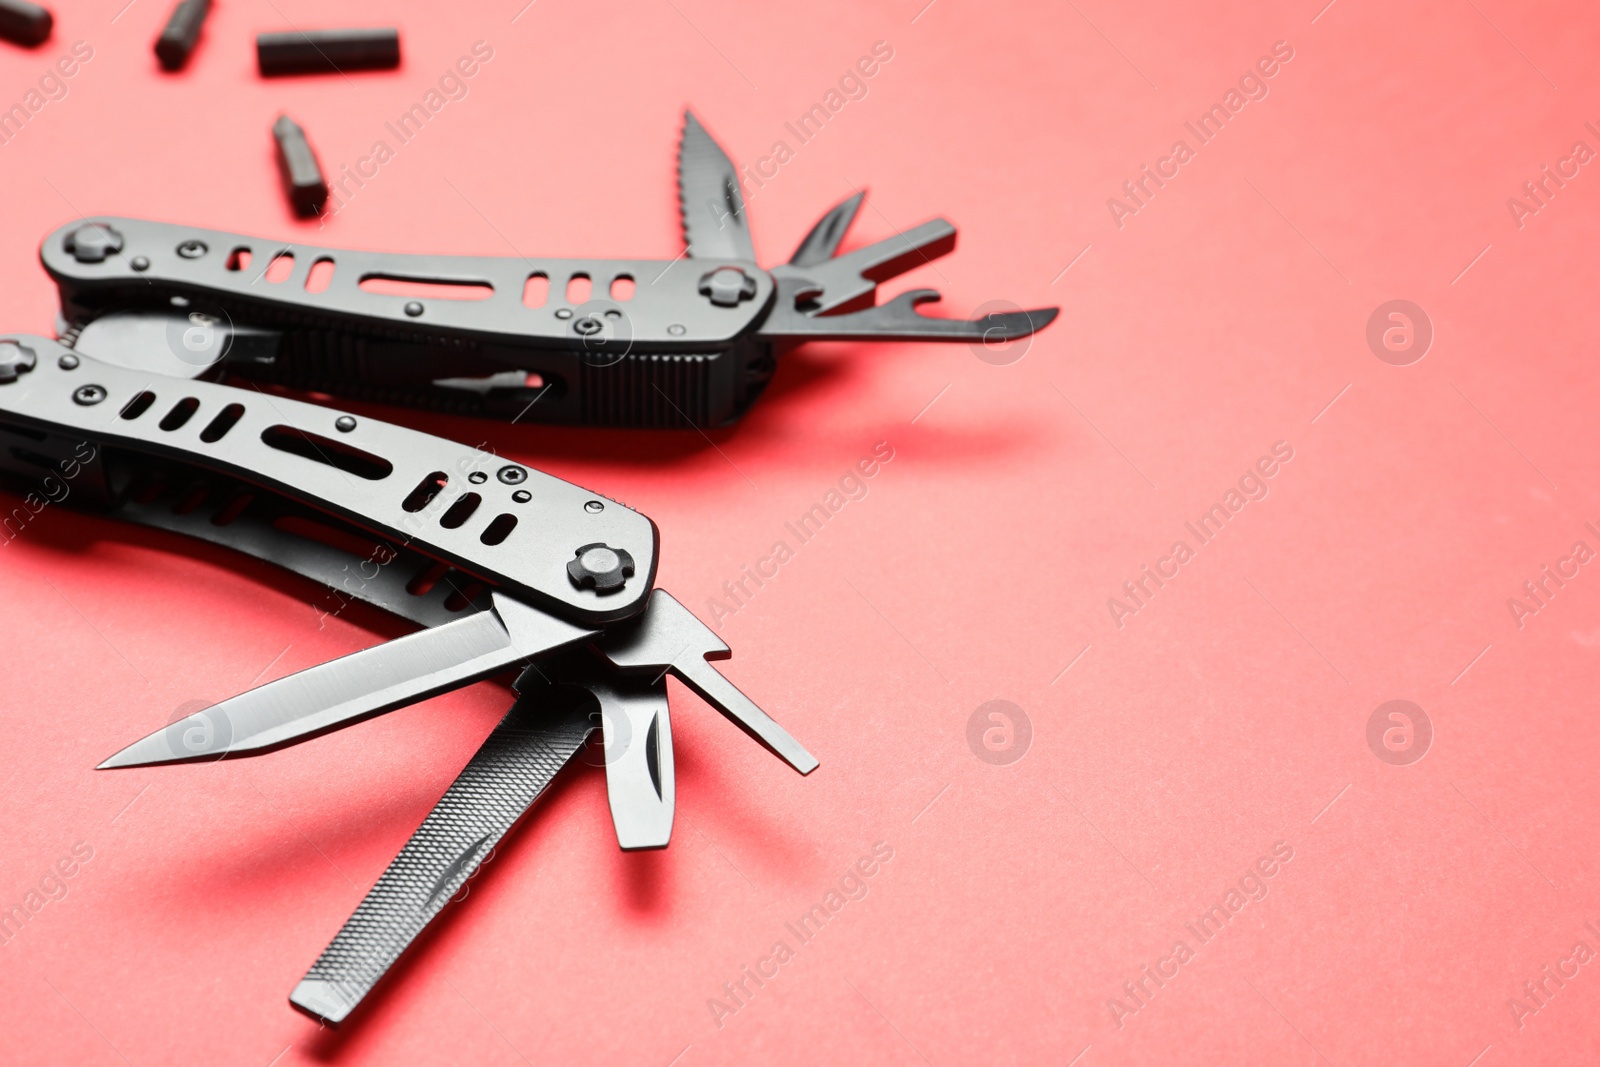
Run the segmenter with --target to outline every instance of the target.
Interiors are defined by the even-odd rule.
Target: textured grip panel
[[[337,1026],[357,1005],[421,931],[475,872],[480,863],[585,743],[598,722],[592,697],[583,690],[539,686],[524,694],[501,721],[291,994],[291,1004],[312,1017]]]

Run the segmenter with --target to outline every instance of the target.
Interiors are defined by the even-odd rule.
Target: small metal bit
[[[0,0],[0,37],[18,44],[34,47],[49,38],[53,27],[53,17],[50,11],[36,4],[20,0]]]
[[[320,213],[328,198],[328,188],[315,155],[301,127],[286,115],[281,115],[274,124],[273,133],[276,141],[278,166],[291,203],[297,215],[304,217],[314,217]]]
[[[211,0],[180,0],[173,10],[166,25],[154,44],[154,50],[163,68],[169,72],[180,70],[187,62],[198,42],[202,27],[211,7]]]
[[[259,71],[263,77],[316,73],[342,73],[360,70],[394,69],[400,64],[400,44],[397,28],[373,28],[265,33],[257,35],[257,54]]]

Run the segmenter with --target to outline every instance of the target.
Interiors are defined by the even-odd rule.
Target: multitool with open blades
[[[136,219],[97,217],[68,225],[45,239],[41,259],[61,290],[63,336],[82,352],[116,363],[137,352],[150,370],[169,375],[243,378],[357,398],[528,421],[645,427],[722,425],[740,417],[771,380],[779,354],[803,342],[825,340],[1001,342],[1031,334],[1055,319],[1058,309],[1008,310],[968,320],[925,317],[915,308],[940,298],[934,289],[913,289],[877,306],[876,285],[954,249],[956,229],[938,218],[840,256],[837,251],[864,198],[859,191],[823,216],[785,265],[758,267],[735,166],[692,114],[686,116],[679,156],[679,190],[686,251],[674,260],[533,259],[382,254],[315,247]]]
[[[67,499],[146,526],[187,534],[264,559],[421,625],[414,633],[273,681],[179,720],[123,749],[101,766],[111,768],[260,754],[513,668],[520,669],[515,703],[292,993],[294,1007],[333,1024],[346,1017],[602,722],[607,789],[618,841],[625,850],[666,846],[674,811],[673,749],[664,676],[669,671],[803,775],[818,766],[812,755],[707,662],[731,654],[721,641],[654,581],[658,557],[657,529],[645,515],[572,484],[474,448],[383,422],[222,383],[167,377],[101,360],[38,336],[0,335],[0,470],[37,481],[71,479]]]

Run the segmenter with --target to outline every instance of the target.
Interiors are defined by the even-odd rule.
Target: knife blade
[[[496,591],[489,609],[371,647],[275,680],[209,707],[143,738],[101,763],[99,770],[260,754],[471,683],[549,650],[594,636],[596,631],[573,626]]]
[[[834,257],[864,199],[865,192],[857,192],[834,207],[817,222],[803,240],[789,260],[789,265],[797,267],[811,267]]]
[[[667,690],[663,671],[654,677],[619,674],[588,655],[581,670],[563,669],[561,678],[587,689],[598,702],[601,716],[608,801],[620,849],[627,851],[666,848],[670,842],[675,808],[675,773]]]
[[[735,165],[692,113],[686,111],[678,164],[680,204],[687,253],[691,258],[755,260],[755,254]]]

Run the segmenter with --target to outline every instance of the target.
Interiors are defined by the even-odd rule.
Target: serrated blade
[[[418,935],[467,882],[496,845],[584,745],[598,721],[593,696],[575,686],[529,686],[469,762],[290,995],[293,1007],[335,1027],[348,1016]]]
[[[735,165],[690,111],[686,111],[678,163],[680,206],[687,252],[691,258],[755,260],[755,254]]]
[[[597,632],[568,624],[498,592],[492,595],[492,608],[332,660],[259,686],[187,717],[132,744],[100,765],[106,769],[260,754],[471,683],[551,649],[593,636]]]

